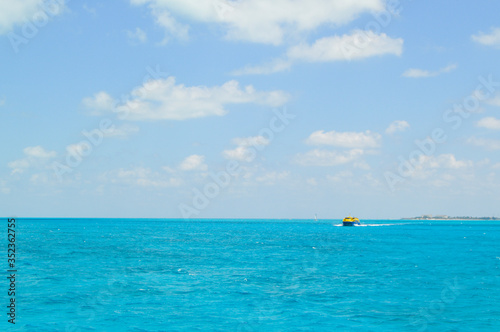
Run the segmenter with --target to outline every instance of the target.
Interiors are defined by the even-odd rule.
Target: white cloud
[[[137,27],[135,30],[136,31],[127,31],[127,36],[132,43],[145,43],[147,40],[147,34],[141,29]]]
[[[286,41],[292,41],[324,25],[336,27],[350,23],[363,13],[388,13],[385,0],[278,0],[274,1],[254,0],[229,1],[225,0],[130,0],[133,5],[148,5],[158,25],[164,27],[167,33],[166,40],[171,36],[184,39],[188,37],[189,26],[178,21],[183,20],[188,22],[220,25],[225,32],[227,39],[279,45]],[[284,58],[274,60],[267,64],[254,66],[249,65],[232,73],[233,75],[268,74],[288,70],[295,61],[322,62],[360,59],[380,55],[392,54],[400,56],[402,52],[403,38],[394,39],[383,33],[378,34],[370,30],[356,30],[347,35],[320,38],[313,45],[303,44],[290,48]]]
[[[46,173],[35,173],[37,174],[33,174],[30,178],[30,182],[35,185],[46,185],[51,183],[51,179],[49,177]]]
[[[307,178],[306,181],[307,184],[313,186],[317,186],[318,184],[316,179],[314,178]]]
[[[477,127],[479,127],[496,130],[500,130],[500,119],[499,119],[492,117],[487,117],[480,119],[476,124]]]
[[[255,158],[255,153],[254,155],[253,150],[247,149],[249,148],[242,146],[237,147],[237,148],[229,150],[224,150],[222,154],[224,158],[234,160],[250,162],[251,161]]]
[[[55,151],[46,151],[43,147],[39,146],[34,146],[36,147],[28,147],[23,150],[26,156],[30,157],[39,158],[52,158],[56,156],[57,155]]]
[[[357,30],[348,35],[337,36],[321,38],[312,45],[302,44],[290,48],[287,53],[288,58],[294,60],[300,60],[310,62],[322,62],[351,60],[359,59],[381,55],[391,54],[399,56],[402,52],[403,38],[394,39],[383,33],[379,34],[369,31]]]
[[[495,106],[500,106],[500,94],[497,94],[497,95],[490,99],[486,101],[489,104]]]
[[[398,132],[402,132],[408,129],[410,126],[408,122],[403,120],[397,120],[393,122],[389,125],[389,126],[385,131],[386,134],[392,134]]]
[[[196,155],[196,154],[188,157],[181,162],[178,168],[182,171],[206,171],[209,167],[204,163],[205,157],[201,155]]]
[[[353,167],[364,170],[370,170],[371,168],[369,164],[365,161],[364,160],[360,160],[353,163]]]
[[[278,181],[286,179],[289,177],[290,173],[289,171],[283,171],[281,172],[268,172],[261,176],[256,177],[256,181],[260,183],[262,183],[266,185],[272,185],[276,183]]]
[[[472,40],[478,43],[488,46],[500,47],[500,28],[492,28],[490,33],[486,34],[482,32],[476,35],[472,35]]]
[[[108,112],[114,110],[116,106],[116,102],[110,95],[103,91],[97,93],[92,97],[83,98],[82,102],[83,106],[89,110],[95,115],[100,115],[104,112]]]
[[[233,144],[237,145],[237,147],[233,149],[223,151],[222,154],[224,158],[228,159],[241,161],[250,162],[254,159],[256,155],[256,151],[254,147],[266,146],[270,143],[269,139],[262,136],[253,136],[255,137],[237,138],[233,139]]]
[[[449,182],[453,180],[458,176],[462,178],[466,177],[465,171],[472,168],[475,164],[469,160],[457,160],[453,154],[444,154],[436,156],[429,156],[421,155],[413,164],[412,172],[407,175],[412,178],[421,180],[426,179],[435,179],[432,181],[427,182],[435,186],[441,186],[449,184]]]
[[[500,140],[490,139],[480,138],[474,137],[470,137],[467,141],[467,143],[476,146],[485,148],[489,150],[500,150]]]
[[[7,185],[7,182],[1,179],[0,180],[0,192],[4,194],[9,194],[11,190]]]
[[[189,33],[189,26],[180,23],[176,21],[174,17],[167,11],[155,8],[151,11],[154,16],[157,24],[161,26],[166,30],[167,34],[163,40],[160,44],[165,44],[170,40],[169,36],[172,36],[178,39],[183,40],[188,39]]]
[[[165,166],[161,168],[163,169],[163,170],[168,173],[176,173],[176,170],[168,166]]]
[[[176,84],[174,76],[166,79],[151,80],[130,92],[130,99],[119,105],[105,92],[100,92],[94,96],[83,100],[83,105],[95,113],[101,113],[107,111],[117,112],[120,118],[130,120],[182,120],[212,116],[221,116],[227,113],[225,106],[231,104],[241,104],[250,103],[276,107],[285,104],[289,97],[285,92],[277,90],[268,92],[261,92],[254,89],[251,85],[241,88],[236,80],[229,81],[220,86],[209,87],[203,86],[197,86],[187,87],[182,84]]]
[[[351,162],[357,159],[364,154],[364,151],[360,149],[354,149],[347,151],[343,152],[322,150],[318,149],[314,149],[304,154],[299,154],[294,158],[295,162],[303,166],[335,166]]]
[[[48,160],[57,156],[57,153],[54,151],[46,151],[43,147],[39,146],[35,146],[33,147],[26,147],[23,151],[25,158],[13,161],[8,163],[8,167],[12,169],[11,175],[12,174],[22,173],[26,170],[31,167],[41,166],[47,163]]]
[[[340,190],[345,191],[350,193],[359,191],[360,186],[365,189],[368,187],[377,188],[375,187],[381,188],[382,183],[379,179],[370,172],[364,172],[361,174],[358,172],[356,173],[351,170],[343,170],[331,175],[327,175],[326,178],[327,181],[332,183]]]
[[[5,105],[6,101],[6,98],[4,97],[0,97],[0,107]]]
[[[223,0],[130,0],[133,5],[148,5],[158,24],[164,27],[167,33],[173,36],[186,37],[188,28],[187,26],[177,22],[172,15],[188,21],[212,24],[220,24],[226,32],[226,39],[239,40],[277,45],[282,43],[286,38],[311,31],[323,25],[338,26],[349,23],[363,13],[380,11],[384,9],[384,1],[380,0],[278,0],[274,1],[256,0],[229,1]]]
[[[333,175],[327,175],[327,180],[337,183],[341,182],[346,179],[352,178],[353,177],[353,173],[350,171],[343,171]]]
[[[372,132],[368,130],[364,132],[338,132],[334,131],[326,132],[319,130],[314,132],[306,139],[306,143],[312,145],[326,145],[349,148],[376,148],[380,146],[381,136],[380,134]]]
[[[357,60],[371,57],[391,54],[399,56],[402,52],[403,42],[403,38],[396,39],[389,37],[385,34],[377,34],[371,31],[356,30],[351,33],[340,36],[325,37],[317,40],[311,45],[304,43],[289,48],[286,54],[283,58],[273,60],[269,63],[263,65],[247,66],[232,73],[234,75],[270,74],[283,71],[290,69],[295,62],[328,62]]]
[[[125,125],[118,126],[114,126],[105,132],[103,133],[105,137],[125,138],[139,131],[139,128],[135,126],[125,124]]]
[[[11,174],[23,173],[23,172],[31,166],[30,162],[26,159],[20,159],[8,163],[8,167],[12,169]]]
[[[451,169],[460,169],[469,167],[473,166],[473,161],[463,161],[457,160],[453,154],[443,154],[436,156],[420,156],[418,164],[424,168],[430,168],[434,169],[438,168]]]
[[[67,145],[66,150],[69,155],[76,156],[83,156],[87,153],[89,153],[89,150],[93,148],[92,147],[88,142],[84,141],[78,143]]]
[[[436,71],[431,71],[419,69],[412,68],[405,71],[402,75],[403,77],[414,78],[422,78],[433,77],[446,73],[450,72],[454,70],[458,67],[455,63],[446,67],[440,69]]]
[[[133,185],[137,186],[146,187],[174,187],[178,186],[182,184],[182,180],[177,178],[168,178],[157,172],[155,172],[148,168],[141,167],[137,167],[132,169],[120,169],[104,173],[103,178],[112,183],[119,184]]]
[[[250,65],[234,71],[230,74],[237,76],[244,75],[263,75],[270,74],[283,71],[288,70],[292,67],[293,61],[286,59],[275,59],[269,63],[262,65],[250,66]]]
[[[255,137],[236,138],[232,140],[235,145],[247,147],[250,146],[265,146],[269,145],[270,141],[270,140],[262,136],[253,136]]]
[[[29,22],[38,22],[59,14],[63,11],[65,4],[64,0],[57,1],[39,0],[24,0],[10,1],[4,0],[0,2],[0,35],[10,31],[16,26]]]

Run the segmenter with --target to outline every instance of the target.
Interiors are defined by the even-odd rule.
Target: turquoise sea
[[[362,220],[363,227],[339,227],[340,220],[208,220],[112,219],[16,219],[16,325],[8,324],[4,313],[0,330],[38,331],[500,331],[500,221],[446,221]],[[1,278],[2,307],[6,313],[8,280]],[[7,276],[7,245],[2,245],[5,250],[3,271]]]

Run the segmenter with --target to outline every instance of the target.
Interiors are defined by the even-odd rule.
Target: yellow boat
[[[350,216],[343,219],[343,226],[351,226],[360,225],[360,222],[358,218],[355,218]]]

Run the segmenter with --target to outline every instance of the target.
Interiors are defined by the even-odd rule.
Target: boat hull
[[[358,221],[343,221],[343,226],[353,226],[360,225],[360,222]]]

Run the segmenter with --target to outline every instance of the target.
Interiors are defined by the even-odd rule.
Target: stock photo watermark
[[[96,319],[97,315],[105,313],[105,303],[114,298],[118,296],[124,289],[126,284],[123,282],[116,279],[108,280],[107,286],[97,290],[94,294],[94,296],[87,300],[81,305],[78,308],[76,312],[79,317],[83,318],[86,322],[90,322]],[[65,332],[79,332],[83,330],[77,323],[73,322],[66,323]],[[86,328],[88,326],[83,326]],[[125,272],[122,274],[125,275]]]
[[[190,205],[182,203],[178,206],[180,212],[184,219],[190,219],[193,215],[197,216],[210,205],[211,200],[215,199],[220,194],[221,190],[229,186],[232,181],[239,176],[242,171],[242,165],[237,160],[229,160],[226,164],[224,170],[217,173],[209,172],[209,175],[212,181],[205,184],[202,189],[194,188],[192,190],[194,195]],[[276,134],[281,133],[297,115],[287,113],[286,109],[272,111],[276,114],[271,119],[267,127],[263,128],[258,132],[258,136],[263,137],[269,142],[273,141]],[[257,157],[258,153],[265,149],[265,145],[253,144],[247,149],[248,156],[245,161],[250,163]]]
[[[314,246],[303,249],[302,256],[298,257],[283,270],[281,276],[277,280],[269,282],[269,286],[273,288],[267,290],[265,298],[253,301],[250,307],[255,308],[246,315],[236,327],[236,331],[261,331],[266,330],[266,325],[280,318],[284,313],[282,303],[283,299],[290,298],[299,299],[303,297],[307,297],[307,292],[313,291],[309,286],[318,280],[324,278],[324,267],[331,262],[331,248],[332,238],[330,233],[320,233],[314,242]],[[344,284],[341,278],[337,278],[336,285]]]
[[[53,162],[52,167],[59,181],[62,181],[65,174],[73,172],[74,169],[81,165],[85,158],[89,156],[93,152],[95,148],[102,144],[104,137],[113,133],[117,129],[110,119],[102,119],[99,124],[99,127],[91,131],[83,130],[81,133],[86,139],[76,144],[70,145],[66,155],[64,163],[57,162]]]
[[[28,19],[20,28],[20,34],[13,32],[8,33],[7,36],[10,42],[12,48],[16,54],[19,53],[21,45],[27,45],[31,40],[37,36],[40,30],[48,24],[49,20],[63,11],[67,2],[71,0],[46,0],[41,3],[37,12],[30,17]]]
[[[8,242],[7,249],[7,267],[8,265],[7,273],[8,287],[7,294],[9,297],[7,308],[8,323],[12,324],[16,324],[16,276],[17,272],[16,259],[16,218],[7,218],[7,238]]]
[[[459,285],[457,276],[454,279],[445,281],[445,288],[442,289],[439,300],[433,300],[429,306],[425,308],[420,308],[419,312],[413,315],[410,319],[410,324],[413,326],[419,327],[419,332],[427,331],[429,323],[435,322],[445,311],[447,306],[455,302],[459,295],[460,297],[462,287]]]
[[[365,49],[378,38],[380,33],[382,33],[383,28],[387,28],[392,22],[394,17],[399,16],[403,9],[401,2],[399,0],[387,1],[386,7],[382,10],[374,13],[372,15],[374,19],[369,21],[365,26],[364,30],[358,29],[357,32],[352,39],[345,40],[340,46],[340,50],[345,58],[345,59],[349,61],[356,57],[356,53],[357,53]]]
[[[108,118],[103,118],[99,123],[98,127],[92,130],[84,130],[80,133],[86,138],[77,143],[68,146],[66,155],[63,162],[56,161],[52,163],[52,168],[58,180],[62,182],[65,175],[73,172],[77,167],[81,165],[83,161],[91,155],[93,151],[103,143],[105,138],[116,134],[117,128],[113,121]],[[159,64],[154,69],[149,66],[145,69],[148,73],[143,80],[143,85],[144,89],[136,90],[134,97],[141,98],[143,93],[149,90],[153,90],[156,86],[155,82],[160,79],[168,77],[168,73],[160,71]],[[126,94],[121,96],[119,101],[115,102],[112,112],[117,114],[120,120],[126,120],[131,112],[137,105],[134,103],[128,102],[134,98],[131,94]],[[152,82],[154,84],[145,84]],[[116,107],[120,105],[123,107]]]
[[[399,163],[396,171],[388,171],[384,173],[385,180],[390,190],[394,193],[397,185],[404,182],[415,173],[415,172],[422,164],[426,158],[434,155],[439,145],[446,143],[448,139],[447,130],[440,127],[435,127],[429,136],[421,140],[415,140],[416,148],[409,153],[408,157],[398,156]],[[461,103],[455,104],[444,112],[442,116],[443,121],[455,131],[459,129],[465,120],[469,118],[471,114],[477,112],[482,102],[491,97],[500,86],[500,82],[494,80],[491,74],[486,78],[481,75],[478,79],[480,83],[472,93],[463,99]]]

